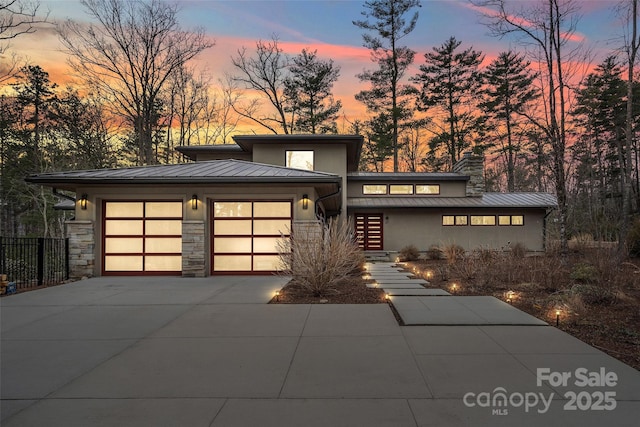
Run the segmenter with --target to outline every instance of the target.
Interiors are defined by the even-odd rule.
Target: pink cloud
[[[494,18],[500,16],[499,12],[491,8],[483,6],[479,6],[469,3],[465,3],[464,6],[488,17]],[[517,25],[528,28],[535,28],[535,23],[521,16],[510,14],[506,14],[509,20]],[[583,34],[576,32],[571,33],[563,32],[560,35],[570,41],[578,43],[587,39]]]

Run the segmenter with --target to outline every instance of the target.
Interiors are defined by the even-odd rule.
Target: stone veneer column
[[[69,239],[69,274],[71,279],[80,279],[84,277],[91,277],[94,275],[95,263],[95,234],[93,221],[72,220],[74,221],[66,221],[67,235]]]
[[[465,152],[459,160],[453,167],[453,172],[467,175],[470,177],[466,187],[466,195],[470,197],[482,197],[485,190],[484,171],[484,156],[476,155],[470,152]]]
[[[193,220],[184,220],[182,224],[182,277],[203,277],[206,275],[205,268],[205,229],[203,221]]]

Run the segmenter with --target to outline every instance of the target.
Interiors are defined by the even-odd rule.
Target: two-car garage
[[[103,275],[129,274],[180,274],[182,270],[182,241],[183,201],[163,201],[151,200],[121,201],[103,201],[103,231],[102,235]],[[292,200],[210,200],[210,235],[211,273],[265,273],[279,270],[278,242],[290,232],[292,220]]]

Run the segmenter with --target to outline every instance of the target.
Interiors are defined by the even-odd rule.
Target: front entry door
[[[366,251],[383,250],[383,214],[355,214],[355,220],[356,234],[360,248]]]

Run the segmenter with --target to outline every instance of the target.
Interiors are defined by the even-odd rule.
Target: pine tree
[[[317,58],[317,51],[310,52],[305,49],[299,55],[293,58],[292,63],[289,68],[290,76],[284,82],[285,87],[284,91],[288,105],[287,110],[295,114],[294,131],[313,134],[320,133],[337,133],[337,127],[336,122],[339,112],[342,107],[341,101],[334,101],[331,91],[334,83],[338,80],[340,68],[334,65],[332,60],[324,61]]]
[[[362,81],[370,82],[371,89],[359,92],[356,96],[357,100],[364,103],[369,111],[378,114],[384,114],[390,117],[392,126],[391,142],[393,155],[394,171],[398,172],[398,154],[399,150],[398,137],[401,122],[411,116],[408,95],[414,91],[412,87],[401,83],[406,71],[413,61],[416,52],[405,46],[398,46],[399,41],[414,30],[418,17],[418,11],[414,12],[408,21],[403,17],[421,4],[418,0],[370,0],[365,2],[364,6],[367,10],[363,11],[362,15],[374,21],[365,20],[353,21],[353,24],[362,29],[373,32],[363,34],[364,46],[370,49],[372,61],[378,63],[379,69],[371,71],[367,70],[357,76]]]
[[[511,192],[516,190],[515,175],[515,155],[523,149],[519,142],[524,138],[515,138],[521,121],[519,120],[526,112],[528,105],[539,97],[539,92],[532,84],[537,75],[529,70],[530,61],[525,61],[524,57],[514,52],[509,51],[500,53],[498,57],[487,68],[482,74],[484,84],[484,100],[480,103],[480,107],[488,119],[490,125],[497,134],[500,146],[499,150],[502,154],[505,160],[507,175],[507,190]]]
[[[480,75],[479,66],[483,59],[482,53],[471,48],[462,51],[458,50],[462,42],[452,37],[439,47],[434,47],[433,51],[425,54],[425,63],[419,67],[420,73],[412,79],[420,85],[419,104],[423,110],[431,110],[435,108],[442,112],[442,118],[445,126],[435,140],[445,144],[451,168],[459,158],[461,153],[472,145],[471,136],[477,132],[482,133],[483,118],[477,114],[474,100],[480,87]]]

